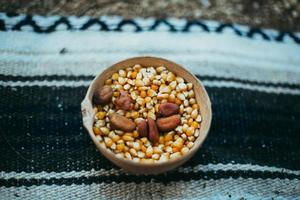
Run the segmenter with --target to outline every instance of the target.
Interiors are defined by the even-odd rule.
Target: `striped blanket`
[[[300,34],[259,29],[233,24],[224,24],[213,21],[190,21],[182,19],[124,19],[120,17],[101,17],[97,18],[85,17],[35,16],[0,13],[0,194],[0,199],[173,199],[300,199]],[[159,175],[139,176],[128,174],[111,163],[98,152],[81,123],[80,104],[93,77],[106,67],[125,58],[144,55],[157,56],[172,60],[184,66],[197,76],[205,85],[212,101],[213,117],[211,130],[203,146],[192,159],[178,169]]]

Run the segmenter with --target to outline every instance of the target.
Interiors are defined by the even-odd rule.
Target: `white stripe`
[[[39,179],[62,178],[72,178],[87,177],[110,176],[129,175],[121,169],[114,169],[104,170],[106,169],[96,170],[93,169],[89,171],[82,171],[60,172],[40,172],[36,173],[32,172],[8,172],[2,171],[0,174],[0,178],[5,179],[15,178],[16,179]],[[291,170],[283,168],[272,167],[247,164],[233,164],[214,164],[202,165],[200,164],[196,166],[192,167],[181,167],[175,170],[176,171],[184,173],[194,172],[198,172],[225,171],[237,171],[241,170],[245,171],[266,172],[278,172],[283,174],[300,175],[300,170]]]
[[[208,180],[199,180],[171,182],[167,184],[154,182],[128,183],[101,183],[99,184],[93,183],[89,185],[83,184],[77,185],[73,184],[68,186],[66,185],[47,185],[24,187],[26,186],[16,187],[0,187],[1,198],[6,199],[16,199],[17,196],[22,199],[28,200],[35,199],[45,199],[49,200],[54,199],[136,199],[165,199],[169,200],[184,199],[211,199],[215,200],[228,199],[239,199],[256,200],[261,199],[265,200],[270,199],[299,199],[300,193],[300,180],[296,179],[292,180],[282,179],[246,179],[240,178],[236,179],[228,178],[230,179]]]
[[[285,94],[300,95],[300,90],[298,89],[291,89],[282,87],[268,86],[253,85],[245,83],[242,83],[230,81],[217,81],[219,80],[214,81],[202,80],[203,84],[207,87],[212,87],[212,88],[216,87],[221,88],[223,87],[228,88],[233,88],[242,89],[261,92],[270,93],[281,94]],[[90,81],[83,81],[85,80],[73,81],[66,80],[60,81],[51,81],[43,80],[45,81],[40,81],[34,80],[36,81],[0,81],[0,85],[6,87],[30,87],[34,86],[47,87],[53,87],[51,86],[60,87],[71,87],[71,88],[84,86],[85,87],[90,86],[88,85],[92,82]]]
[[[286,83],[300,83],[300,58],[298,55],[300,51],[299,45],[266,42],[254,40],[249,40],[224,34],[202,34],[190,33],[186,34],[182,33],[175,34],[169,33],[148,32],[144,33],[99,33],[86,31],[85,34],[69,32],[58,32],[50,34],[37,34],[25,32],[0,32],[0,74],[11,75],[31,76],[40,75],[94,75],[98,73],[105,67],[109,66],[113,63],[126,58],[135,56],[148,55],[164,57],[172,60],[187,67],[191,72],[203,75],[237,78],[247,80]],[[66,48],[68,52],[60,56],[59,52],[62,48]],[[15,40],[19,42],[10,42]]]

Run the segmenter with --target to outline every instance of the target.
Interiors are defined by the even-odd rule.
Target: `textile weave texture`
[[[255,28],[234,24],[224,24],[214,21],[190,21],[183,19],[123,19],[117,16],[111,17],[104,16],[97,18],[86,17],[36,16],[0,13],[0,170],[0,199],[247,199],[300,199],[300,34]],[[212,101],[213,118],[210,132],[203,146],[192,159],[182,166],[172,171],[158,175],[139,176],[127,173],[114,165],[98,152],[82,125],[80,109],[80,104],[92,79],[105,68],[116,62],[130,57],[147,55],[166,58],[184,66],[199,78],[205,86]]]

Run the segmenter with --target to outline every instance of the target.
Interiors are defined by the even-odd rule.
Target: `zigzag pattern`
[[[21,31],[28,30],[28,26],[33,31],[37,33],[50,33],[63,30],[74,31],[83,31],[87,30],[102,31],[117,31],[122,32],[127,31],[134,32],[157,31],[180,32],[192,32],[221,33],[230,31],[237,36],[251,38],[260,37],[266,41],[272,41],[283,42],[286,40],[291,40],[300,45],[300,37],[298,33],[279,31],[272,31],[251,27],[246,27],[235,24],[212,22],[200,20],[191,20],[157,19],[126,19],[119,17],[101,17],[97,18],[91,17],[75,17],[51,16],[47,17],[27,15],[20,15],[12,13],[0,13],[0,31]]]

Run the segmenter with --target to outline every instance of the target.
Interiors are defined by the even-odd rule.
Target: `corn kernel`
[[[113,141],[108,137],[104,137],[104,143],[105,143],[107,147],[111,147],[113,143]]]
[[[101,127],[100,130],[101,131],[103,135],[108,135],[109,133],[109,129],[106,127]]]
[[[150,89],[147,91],[147,96],[152,97],[156,96],[157,94],[154,90]]]
[[[188,137],[188,141],[194,142],[195,141],[195,137],[193,135]]]
[[[133,69],[135,70],[139,70],[143,67],[139,64],[137,64],[133,66]]]
[[[159,66],[161,67],[157,67],[156,70],[159,74],[160,73],[165,70],[167,69],[163,66]]]
[[[188,147],[183,147],[181,150],[181,154],[184,155],[188,153],[189,149]]]
[[[173,136],[170,134],[166,134],[164,137],[164,142],[172,141],[173,140]]]
[[[173,152],[180,152],[180,148],[174,147],[172,149]]]
[[[152,159],[157,160],[161,157],[160,156],[159,154],[153,154],[152,157]]]
[[[120,85],[124,85],[126,83],[126,79],[122,77],[118,77],[118,81]]]
[[[125,84],[124,87],[125,90],[128,90],[132,87],[128,84]]]
[[[196,129],[196,127],[197,129],[199,124],[197,123],[199,122],[193,121],[191,125],[192,127]]]
[[[160,84],[159,92],[161,93],[165,93],[170,94],[171,92],[171,87],[168,85],[162,84],[161,86]]]
[[[136,79],[135,81],[135,85],[138,87],[143,87],[144,85],[143,81],[139,79]]]
[[[137,152],[134,148],[130,148],[129,151],[131,155],[136,157],[137,156]]]
[[[96,116],[99,120],[101,120],[105,118],[106,114],[106,112],[103,112],[101,111],[97,113]]]
[[[194,133],[195,129],[193,127],[189,127],[186,131],[187,132],[185,132],[187,136],[192,136]]]
[[[191,89],[188,93],[188,97],[190,98],[194,98],[195,96],[193,89],[192,91]]]
[[[144,145],[141,145],[141,149],[143,153],[144,152],[145,153],[147,149]]]
[[[145,145],[148,141],[147,137],[144,137],[140,139]]]
[[[137,142],[133,142],[133,148],[137,150],[140,150],[141,147],[139,143]]]
[[[116,142],[120,140],[120,136],[118,135],[113,135],[112,138],[113,141]]]
[[[134,138],[131,136],[125,134],[125,135],[122,136],[122,139],[126,141],[134,141]]]
[[[195,144],[192,142],[188,142],[187,145],[187,146],[190,150],[193,146]]]
[[[120,70],[119,71],[119,76],[123,77],[124,79],[126,76],[126,72],[122,69]]]
[[[159,138],[159,142],[160,144],[164,144],[165,140],[164,142],[164,136],[160,136]]]
[[[112,79],[107,79],[105,82],[106,85],[111,85],[112,83]]]
[[[132,157],[130,153],[128,152],[125,153],[125,158],[129,159],[130,161],[132,158]]]
[[[175,159],[181,156],[180,152],[176,152],[170,155],[170,159]]]
[[[93,127],[94,134],[97,135],[102,135],[101,130],[100,132],[99,128],[95,127]]]
[[[181,77],[176,77],[177,84],[178,83],[184,83],[184,79]]]
[[[197,104],[193,104],[192,107],[194,109],[198,109],[198,105]]]
[[[191,114],[191,116],[194,120],[195,119],[198,117],[198,110],[196,109],[194,109]]]
[[[176,104],[180,106],[182,103],[182,101],[180,99],[176,98],[175,103]]]
[[[152,84],[151,87],[152,90],[157,91],[159,87],[156,85]]]
[[[189,104],[192,105],[194,105],[196,102],[195,98],[190,98],[189,100]]]
[[[185,94],[179,93],[176,95],[178,96],[176,97],[182,101],[183,101],[187,98],[183,95]]]
[[[131,78],[134,79],[136,78],[138,72],[137,71],[133,71],[131,74]]]
[[[174,73],[170,72],[167,74],[166,82],[167,80],[169,83],[173,81],[174,79],[175,81],[175,77]]]
[[[116,81],[117,81],[119,76],[118,73],[114,73],[112,76],[112,79]]]
[[[202,119],[201,115],[198,115],[196,119],[197,122],[201,122],[202,120]]]
[[[184,83],[179,83],[177,87],[178,90],[181,91],[186,91],[187,89],[187,85]]]
[[[147,95],[146,90],[145,92],[144,90],[140,92],[140,96],[143,98],[145,98]]]
[[[165,162],[169,160],[169,155],[171,154],[167,153],[163,153],[160,157],[159,162]]]
[[[122,159],[120,158],[124,158],[124,153],[118,153],[117,152],[116,157]]]

